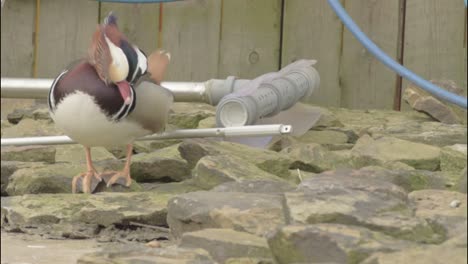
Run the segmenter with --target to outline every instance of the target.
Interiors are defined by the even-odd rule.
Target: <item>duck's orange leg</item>
[[[79,192],[90,193],[94,192],[97,186],[102,179],[97,172],[92,163],[91,153],[91,149],[85,146],[86,158],[87,167],[87,171],[81,174],[74,177],[72,183],[72,192],[75,193]]]
[[[101,173],[100,175],[104,180],[107,184],[107,188],[115,184],[123,185],[124,186],[129,187],[131,183],[130,168],[131,163],[131,159],[133,152],[133,144],[128,144],[127,147],[126,156],[126,160],[125,165],[122,171],[109,171]]]

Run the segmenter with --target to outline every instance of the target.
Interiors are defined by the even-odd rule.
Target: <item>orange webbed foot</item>
[[[95,170],[91,170],[80,174],[74,177],[72,183],[72,193],[82,192],[85,193],[93,193],[98,185],[102,180],[102,179],[99,174]]]
[[[132,181],[129,173],[124,171],[107,171],[100,174],[100,177],[106,182],[107,186],[107,187],[111,187],[112,185],[117,184],[127,187],[129,187],[130,186]]]

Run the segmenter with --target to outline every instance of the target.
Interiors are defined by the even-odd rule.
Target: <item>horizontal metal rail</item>
[[[40,99],[47,98],[53,79],[29,78],[1,78],[1,98],[17,98]],[[178,102],[206,102],[207,98],[206,93],[206,82],[164,82],[160,85],[170,90],[174,95],[174,100]]]
[[[236,127],[218,128],[194,129],[176,130],[160,134],[156,134],[136,139],[141,141],[148,140],[176,139],[189,138],[223,137],[229,138],[234,137],[275,136],[276,135],[290,134],[292,130],[291,125],[274,124],[276,125],[260,125]],[[1,146],[15,146],[38,145],[51,145],[74,144],[78,144],[67,136],[46,136],[44,137],[33,137],[11,138],[1,138]]]

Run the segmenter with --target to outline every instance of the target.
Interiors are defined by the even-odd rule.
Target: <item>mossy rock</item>
[[[440,166],[440,148],[424,144],[411,142],[391,137],[383,137],[378,139],[374,139],[367,135],[363,135],[356,143],[351,152],[352,158],[352,162],[355,168],[373,165],[381,165],[390,162],[402,162],[416,169],[431,170],[431,171],[438,170]]]
[[[178,144],[149,153],[143,153],[135,155],[132,159],[131,170],[131,174],[134,179],[140,182],[169,181],[181,181],[190,178],[190,169],[187,161],[182,158],[178,150]]]

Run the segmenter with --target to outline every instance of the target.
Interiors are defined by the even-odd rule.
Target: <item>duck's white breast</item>
[[[51,115],[57,126],[65,132],[72,139],[79,143],[89,147],[98,146],[106,146],[104,147],[124,145],[132,142],[137,138],[152,133],[145,129],[137,123],[124,119],[120,121],[111,121],[96,103],[92,96],[82,92],[78,91],[65,97],[57,106],[55,111]]]

